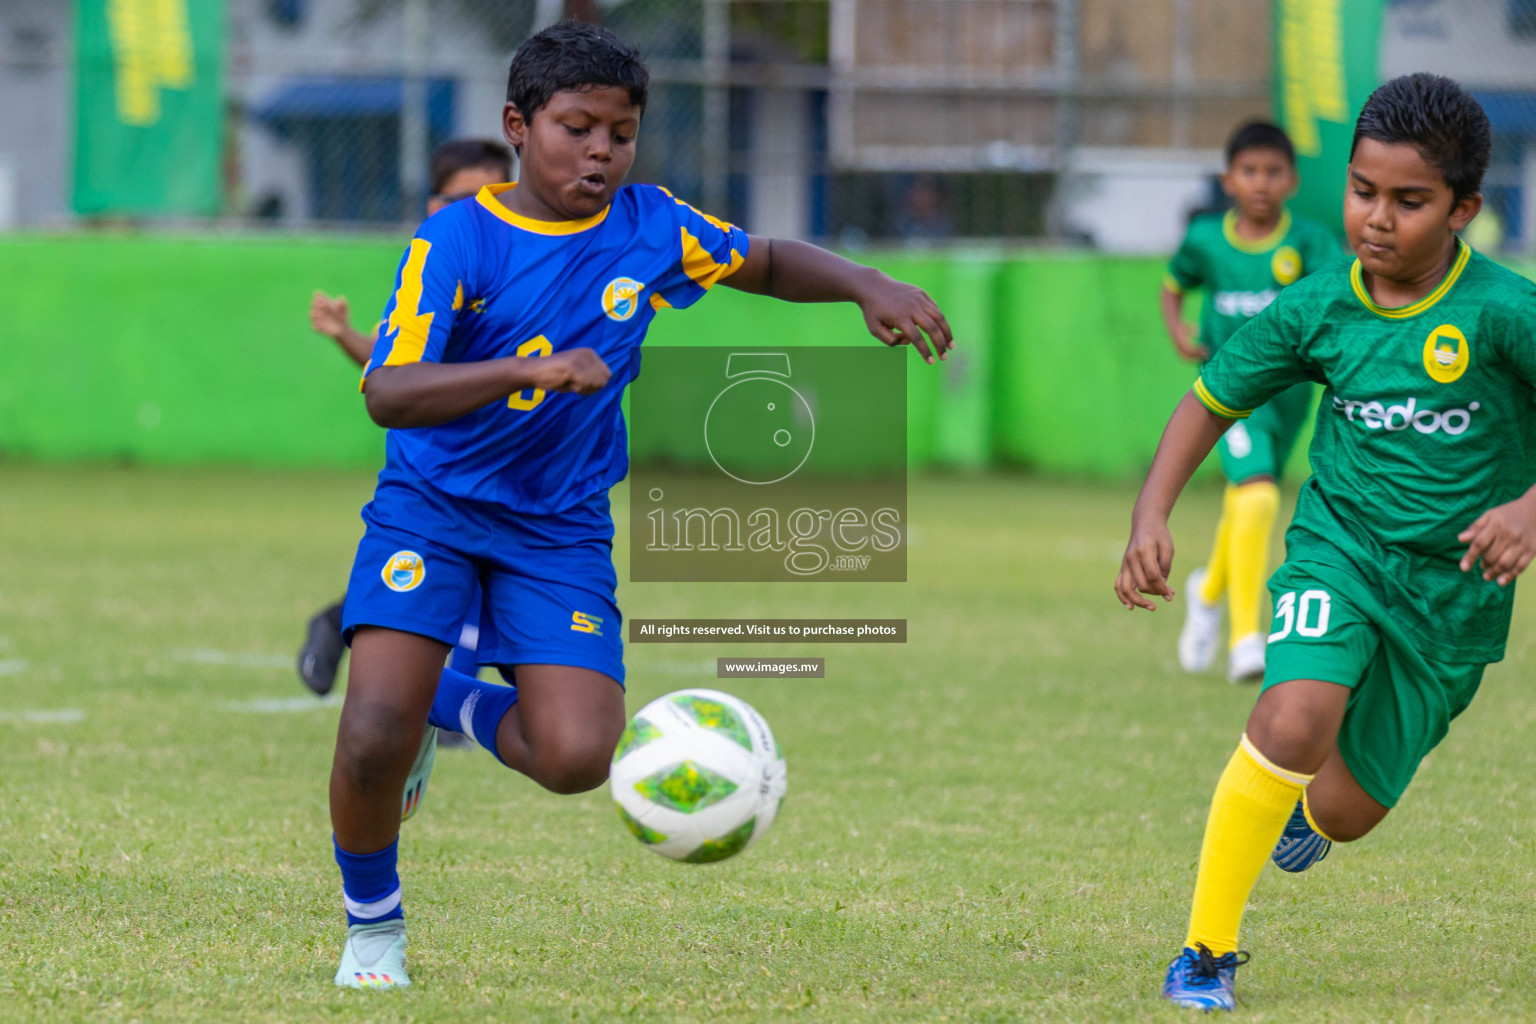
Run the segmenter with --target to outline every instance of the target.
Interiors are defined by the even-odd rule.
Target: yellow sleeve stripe
[[[427,344],[434,313],[421,313],[420,308],[423,292],[423,274],[431,243],[420,238],[411,240],[408,257],[401,273],[401,282],[395,297],[395,305],[385,326],[386,333],[395,335],[390,352],[383,364],[387,366],[419,362],[422,358]]]
[[[1163,281],[1163,286],[1170,292],[1176,295],[1182,295],[1184,292],[1184,288],[1172,274],[1165,274]]]
[[[683,200],[678,198],[663,186],[655,186],[678,205],[685,207],[706,221],[714,225],[727,234],[733,229],[733,225],[723,220],[707,214]]]
[[[1212,412],[1219,416],[1229,419],[1245,419],[1251,414],[1252,410],[1240,410],[1223,404],[1212,395],[1201,378],[1197,379],[1192,387],[1198,399]]]
[[[684,226],[680,229],[683,254],[682,259],[682,269],[693,281],[706,290],[710,289],[714,284],[738,270],[743,264],[745,259],[735,248],[731,249],[729,264],[718,263],[713,256]]]
[[[462,308],[464,300],[464,294],[462,282],[458,282],[454,298],[452,304],[452,310],[457,311]]]
[[[652,294],[649,301],[655,311],[659,311],[664,308],[672,308],[670,303],[658,292]]]

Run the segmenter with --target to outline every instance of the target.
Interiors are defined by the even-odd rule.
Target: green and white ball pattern
[[[669,859],[691,863],[722,861],[746,849],[771,826],[787,788],[786,763],[766,721],[749,704],[728,694],[708,689],[689,689],[668,694],[647,704],[630,720],[615,751],[610,774],[611,790],[627,828],[650,850]]]

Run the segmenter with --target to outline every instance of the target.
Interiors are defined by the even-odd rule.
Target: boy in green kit
[[[1285,132],[1271,123],[1253,122],[1239,127],[1228,141],[1222,187],[1234,204],[1228,212],[1195,217],[1181,246],[1171,261],[1159,299],[1165,324],[1179,354],[1190,361],[1207,361],[1242,326],[1270,304],[1282,288],[1343,257],[1337,242],[1324,227],[1292,215],[1284,204],[1298,186],[1293,146]],[[1228,485],[1210,560],[1191,574],[1186,589],[1186,619],[1178,644],[1179,663],[1188,672],[1209,670],[1220,641],[1221,601],[1225,594],[1230,611],[1228,679],[1237,683],[1262,677],[1264,668],[1261,602],[1271,537],[1279,508],[1278,480],[1308,411],[1312,387],[1302,382],[1277,395],[1227,432],[1217,446]],[[1197,288],[1205,291],[1198,338],[1182,317],[1185,292]]]
[[[1239,746],[1219,780],[1205,830],[1188,935],[1164,982],[1164,998],[1201,1009],[1232,1009],[1241,913],[1266,858],[1296,872],[1320,861],[1334,841],[1357,840],[1381,821],[1404,792],[1420,763],[1474,697],[1486,664],[1503,658],[1516,579],[1536,554],[1536,285],[1472,252],[1457,235],[1477,214],[1491,145],[1489,121],[1476,100],[1450,79],[1420,73],[1389,81],[1368,99],[1356,127],[1343,212],[1355,260],[1323,270],[1284,292],[1213,357],[1168,424],[1133,514],[1132,534],[1115,588],[1125,607],[1156,607],[1145,595],[1174,596],[1167,579],[1174,555],[1167,517],[1188,477],[1230,425],[1287,388],[1307,380],[1326,385],[1310,455],[1314,474],[1303,487],[1287,541],[1287,559],[1268,584],[1275,601],[1264,685]]]

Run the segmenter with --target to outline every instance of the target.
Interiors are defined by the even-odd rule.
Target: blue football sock
[[[402,892],[397,872],[398,839],[383,850],[370,854],[353,854],[342,849],[333,837],[335,857],[342,874],[344,899],[349,925],[378,922],[403,917]]]
[[[446,667],[442,673],[434,702],[427,721],[435,727],[465,734],[501,760],[496,747],[496,732],[501,720],[519,699],[516,686],[481,681],[473,676]]]

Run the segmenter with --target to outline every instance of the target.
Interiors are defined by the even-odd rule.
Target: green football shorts
[[[1470,705],[1487,666],[1481,663],[1451,663],[1424,658],[1389,610],[1364,583],[1347,571],[1321,563],[1285,562],[1268,581],[1276,612],[1267,648],[1264,688],[1295,679],[1315,679],[1352,688],[1337,742],[1346,765],[1368,795],[1387,807],[1394,806],[1414,776],[1420,762],[1446,735],[1450,722]]]
[[[1293,386],[1252,412],[1248,419],[1235,421],[1218,443],[1218,453],[1224,473],[1230,483],[1238,484],[1258,476],[1267,475],[1279,480],[1297,439],[1308,417],[1313,389],[1311,384],[1305,383]]]

